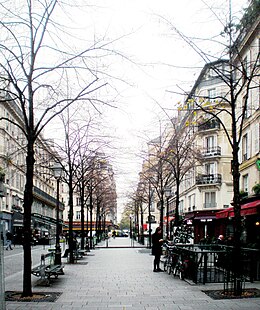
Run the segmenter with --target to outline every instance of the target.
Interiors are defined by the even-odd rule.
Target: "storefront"
[[[11,231],[12,231],[12,213],[6,212],[1,212],[0,216],[1,216],[0,220],[2,225],[2,229],[1,234],[3,234],[4,235],[0,237],[2,238],[3,236],[4,242],[5,244],[5,234],[8,230]]]
[[[18,244],[22,244],[23,228],[23,214],[19,212],[14,212],[13,215],[12,219],[12,223],[14,239],[14,243]]]
[[[251,198],[251,201],[248,201],[241,205],[241,212],[240,210],[242,229],[242,233],[241,238],[243,242],[247,244],[247,246],[260,248],[260,199],[255,199]],[[217,222],[219,226],[223,227],[223,233],[226,237],[234,235],[233,234],[234,213],[234,209],[235,208],[231,207],[218,212],[217,211],[216,216]]]
[[[218,234],[218,230],[216,224],[216,211],[208,210],[202,210],[200,211],[195,211],[187,213],[184,220],[187,224],[192,225],[194,230],[194,243],[199,243],[203,240],[207,238],[214,239]]]
[[[44,244],[49,244],[50,240],[55,237],[56,229],[56,219],[52,218],[35,213],[33,213],[31,218],[31,222],[32,236],[39,244],[46,243]],[[22,244],[23,232],[23,217],[24,217],[23,213],[17,212],[13,212],[11,222],[12,231],[14,235],[14,242],[18,244]],[[62,221],[60,219],[60,225],[62,225]]]

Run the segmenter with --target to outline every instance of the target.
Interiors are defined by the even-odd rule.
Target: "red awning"
[[[173,216],[168,216],[168,222],[172,221],[172,219],[173,221],[175,217]],[[167,222],[167,216],[164,216],[164,222]]]
[[[226,218],[231,216],[229,215],[232,211],[233,213],[233,207],[231,207],[220,211],[216,213],[216,217],[217,219],[222,218]]]
[[[145,222],[143,225],[143,230],[147,230],[148,228],[148,226]]]
[[[195,220],[201,220],[212,219],[216,219],[216,218],[215,214],[209,215],[207,215],[199,214],[195,216],[194,219]]]
[[[256,200],[256,201],[251,202],[241,205],[241,216],[253,215],[258,213],[259,211],[260,213],[260,200]],[[216,213],[216,217],[217,219],[221,218],[234,217],[234,211],[233,207],[231,207],[226,209],[225,209]]]

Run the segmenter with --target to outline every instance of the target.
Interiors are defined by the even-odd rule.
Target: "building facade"
[[[15,101],[8,97],[6,93],[1,93],[0,108],[0,115],[7,120],[0,120],[0,167],[4,175],[0,202],[1,218],[3,226],[3,233],[4,237],[7,230],[11,231],[15,236],[15,242],[19,243],[22,242],[23,224],[23,216],[24,208],[23,201],[25,181],[26,163],[25,159],[26,155],[26,139],[22,131],[16,124],[23,128],[23,116],[18,106]],[[56,196],[56,183],[52,173],[51,168],[53,161],[52,145],[41,136],[40,136],[36,143],[35,150],[35,157],[36,161],[35,166],[33,194],[32,217],[32,221],[31,226],[33,235],[38,239],[49,239],[55,235],[56,223],[56,207],[57,203]],[[60,220],[65,206],[60,202]]]

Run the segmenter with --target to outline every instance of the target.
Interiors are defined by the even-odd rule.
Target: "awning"
[[[38,222],[42,224],[52,225],[56,225],[57,221],[56,219],[46,216],[36,213],[32,213],[32,218],[33,220]],[[59,219],[59,223],[60,225],[64,222],[63,221],[62,219]]]
[[[173,216],[168,216],[168,222],[169,222],[175,219],[175,217]],[[164,222],[167,222],[167,216],[164,216],[163,220],[164,218]]]
[[[229,207],[231,208],[227,208],[216,213],[216,218],[218,219],[222,218],[226,218],[230,216],[229,214],[232,212],[233,212],[233,207]]]
[[[256,214],[260,212],[260,200],[255,200],[257,201],[254,201],[241,205],[241,213],[240,211],[241,216],[245,216],[252,215]],[[235,208],[231,207],[224,210],[220,211],[216,213],[216,218],[218,219],[223,218],[234,217],[234,209]]]
[[[13,215],[13,219],[12,217],[13,222],[13,226],[16,227],[23,227],[23,214],[18,212],[14,212]]]
[[[185,215],[185,221],[192,220],[211,220],[216,219],[216,212],[211,210],[202,210],[200,211],[193,211]]]
[[[194,219],[195,220],[201,220],[212,219],[216,219],[216,218],[215,214],[209,215],[207,215],[199,214],[195,216]]]

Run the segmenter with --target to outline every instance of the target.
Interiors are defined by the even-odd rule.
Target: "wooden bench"
[[[63,269],[65,265],[55,265],[54,262],[55,253],[54,252],[50,252],[46,254],[42,254],[41,257],[40,265],[37,266],[33,268],[32,269],[31,273],[36,276],[41,278],[42,281],[46,282],[48,285],[50,281],[50,277],[53,276],[57,279],[59,275],[63,275],[64,273]]]

